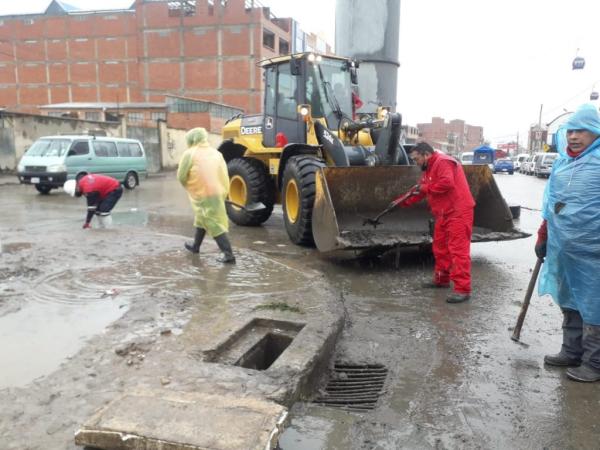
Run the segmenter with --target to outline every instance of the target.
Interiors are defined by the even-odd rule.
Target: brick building
[[[446,123],[444,119],[439,117],[433,117],[430,123],[418,123],[417,127],[422,140],[429,142],[433,147],[451,154],[457,155],[462,152],[471,150],[483,144],[483,127],[466,124],[465,121],[456,119]]]
[[[260,112],[262,103],[262,74],[256,63],[261,60],[289,52],[320,49],[330,53],[330,48],[313,36],[303,33],[291,18],[274,18],[268,8],[252,0],[135,0],[130,8],[125,10],[79,11],[66,10],[61,3],[53,0],[43,13],[0,17],[0,107],[27,112],[39,112],[38,105],[81,102],[128,104],[147,102],[165,102],[165,95],[199,99],[240,108],[249,113]]]

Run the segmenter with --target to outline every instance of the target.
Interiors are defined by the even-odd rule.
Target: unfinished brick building
[[[433,117],[430,123],[418,123],[417,126],[421,139],[428,142],[438,149],[451,154],[457,155],[464,151],[470,151],[474,148],[483,144],[483,127],[470,125],[459,119],[452,120],[446,123],[444,119],[440,117]]]
[[[167,94],[206,100],[241,108],[249,113],[260,112],[262,99],[262,72],[256,65],[259,60],[295,51],[316,50],[328,52],[328,48],[322,45],[315,49],[308,36],[300,30],[292,19],[279,19],[272,16],[269,9],[250,0],[136,0],[127,10],[89,11],[68,11],[58,2],[53,0],[43,13],[0,17],[0,107],[27,112],[38,112],[38,106],[71,102],[164,102]]]

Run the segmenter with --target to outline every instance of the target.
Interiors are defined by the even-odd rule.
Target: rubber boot
[[[218,258],[218,262],[235,264],[236,260],[234,255],[232,249],[230,242],[228,238],[227,233],[224,233],[214,238],[219,248],[223,252],[223,256]]]
[[[554,355],[545,355],[544,362],[549,365],[567,367],[575,367],[580,365],[583,352],[582,344],[583,322],[581,317],[578,311],[567,309],[563,309],[563,322],[562,326],[563,334],[563,341],[560,352]]]
[[[600,326],[585,324],[583,326],[582,344],[583,350],[582,363],[579,367],[567,369],[566,373],[567,377],[573,380],[583,382],[593,382],[600,381]]]
[[[452,304],[457,303],[461,303],[469,300],[470,298],[470,294],[465,293],[453,292],[446,298],[446,302]]]
[[[193,243],[186,242],[184,245],[187,250],[191,252],[196,254],[198,253],[206,232],[203,228],[196,228],[195,238]]]
[[[112,226],[112,217],[110,213],[101,213],[97,215],[97,216],[99,227],[100,228],[111,228]]]

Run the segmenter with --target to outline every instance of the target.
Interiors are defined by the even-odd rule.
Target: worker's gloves
[[[538,235],[537,240],[535,246],[535,253],[537,257],[542,259],[546,257],[547,243],[548,235],[547,226],[547,222],[548,221],[544,220],[538,230]]]
[[[410,198],[417,195],[421,192],[421,186],[418,184],[411,187],[407,192],[396,198],[388,205],[388,209],[390,209],[399,206],[404,207],[406,206],[405,202]]]
[[[82,228],[85,229],[91,228],[91,224],[89,222],[85,222],[87,223],[84,223]]]

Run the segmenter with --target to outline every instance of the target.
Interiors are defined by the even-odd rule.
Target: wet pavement
[[[599,448],[600,384],[579,384],[567,380],[562,371],[543,367],[542,355],[559,350],[561,314],[548,298],[533,297],[521,336],[524,345],[509,340],[535,261],[533,239],[473,245],[473,299],[466,304],[447,305],[444,290],[427,291],[418,286],[431,275],[432,258],[411,252],[402,253],[397,270],[394,256],[372,261],[333,261],[321,258],[315,250],[293,246],[287,239],[279,207],[263,227],[250,228],[231,227],[232,242],[239,255],[237,267],[223,267],[215,261],[217,250],[210,238],[203,246],[203,256],[194,260],[180,250],[186,236],[192,235],[191,216],[186,196],[170,174],[148,180],[131,192],[127,191],[116,208],[112,230],[80,230],[85,214],[84,200],[69,198],[60,191],[42,197],[30,186],[0,185],[0,240],[2,247],[0,275],[0,403],[7,405],[0,413],[0,440],[6,448],[76,448],[72,443],[73,428],[95,409],[127,387],[152,383],[143,360],[151,346],[157,368],[169,339],[196,343],[204,335],[193,327],[194,317],[212,318],[214,333],[227,332],[227,318],[242,319],[251,306],[276,302],[283,297],[294,298],[299,309],[307,302],[301,292],[317,279],[342,297],[345,327],[334,357],[337,361],[360,364],[382,363],[390,370],[377,409],[360,414],[299,402],[292,407],[291,425],[280,440],[280,449],[511,448]],[[545,180],[517,174],[494,176],[508,203],[523,206],[518,227],[534,234],[541,220],[539,211]],[[103,353],[133,339],[138,347],[126,351],[121,365],[114,365]],[[116,382],[107,382],[102,373],[114,373]]]

